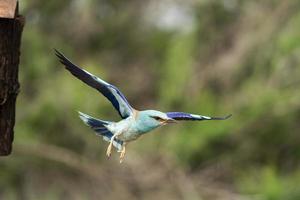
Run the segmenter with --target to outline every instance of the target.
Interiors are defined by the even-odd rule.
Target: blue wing
[[[224,117],[212,117],[200,115],[193,114],[181,112],[168,112],[166,113],[168,117],[173,119],[176,120],[191,120],[195,121],[206,120],[223,120],[227,119],[232,116],[231,114]]]
[[[133,114],[133,109],[128,102],[125,97],[118,89],[118,88],[102,80],[96,76],[80,68],[74,64],[61,53],[55,49],[56,56],[60,59],[60,61],[66,68],[68,70],[75,76],[82,81],[88,85],[99,91],[101,93],[111,102],[114,107],[118,112],[123,119]]]

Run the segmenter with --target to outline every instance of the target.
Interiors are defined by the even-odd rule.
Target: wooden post
[[[0,155],[10,155],[12,148],[12,143],[14,136],[13,130],[15,122],[15,107],[16,99],[19,89],[18,74],[18,70],[20,51],[20,45],[22,32],[24,24],[24,18],[18,15],[18,6],[16,0],[0,0]]]

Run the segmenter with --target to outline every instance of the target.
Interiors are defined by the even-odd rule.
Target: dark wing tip
[[[231,117],[232,115],[233,114],[229,114],[223,118],[225,119],[225,120]]]
[[[61,61],[67,59],[65,57],[61,52],[54,48],[55,54],[60,60]]]
[[[231,117],[233,115],[231,114],[228,115],[224,117],[211,117],[212,120],[225,120]]]
[[[65,65],[66,68],[74,67],[75,66],[67,57],[66,59],[66,55],[65,57],[61,52],[54,48],[55,54],[59,59],[60,62],[64,65]]]
[[[58,49],[53,48],[54,51],[56,56],[60,57],[60,56],[63,54],[59,52],[61,51],[56,50]]]

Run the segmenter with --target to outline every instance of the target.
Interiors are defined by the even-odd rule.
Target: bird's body
[[[134,110],[135,114],[134,115],[127,118],[119,121],[120,122],[113,122],[107,126],[107,129],[113,133],[118,135],[116,138],[124,142],[127,142],[135,140],[144,134],[161,125],[157,123],[153,123],[147,120],[144,113],[152,112],[150,111],[140,111]],[[121,133],[123,134],[118,134]]]
[[[99,123],[97,125],[89,123],[92,120],[100,122],[103,121],[98,119],[97,119],[82,113],[80,113],[80,116],[83,121],[88,125],[92,127],[95,131],[100,133],[104,130],[98,128],[103,126],[114,135],[116,135],[116,139],[123,143],[125,142],[129,142],[135,140],[144,134],[149,132],[154,129],[164,124],[161,123],[163,122],[157,122],[156,120],[148,116],[156,114],[166,118],[167,118],[167,115],[163,113],[158,111],[150,110],[141,111],[133,110],[134,114],[128,117],[117,122],[111,122],[105,121],[107,122],[106,126]],[[120,150],[117,146],[116,148]]]
[[[149,110],[139,111],[131,107],[123,94],[114,86],[108,83],[75,65],[62,54],[55,49],[57,55],[61,62],[71,73],[85,83],[94,88],[104,95],[112,104],[121,116],[122,120],[115,122],[106,121],[94,118],[79,111],[79,115],[82,120],[95,131],[97,135],[102,136],[104,140],[110,142],[107,151],[107,156],[110,156],[112,145],[117,148],[120,153],[120,163],[123,159],[125,154],[125,147],[128,142],[135,140],[145,133],[147,133],[156,128],[167,124],[176,122],[179,120],[223,120],[229,118],[231,115],[224,117],[211,117],[180,112],[168,112],[166,113],[155,110]]]
[[[134,116],[131,116],[127,118],[119,121],[120,122],[114,122],[107,126],[108,130],[110,130],[113,134],[117,134],[117,136],[116,138],[124,142],[127,142],[135,140],[142,135],[143,132],[139,130],[140,125],[137,122]]]

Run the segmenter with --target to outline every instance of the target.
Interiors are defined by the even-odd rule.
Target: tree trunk
[[[21,36],[25,20],[22,16],[18,16],[13,19],[0,18],[0,155],[10,155],[12,148],[12,143],[14,136],[13,130],[15,122],[15,107],[16,99],[19,89],[18,74],[18,70],[20,51],[20,46]]]

